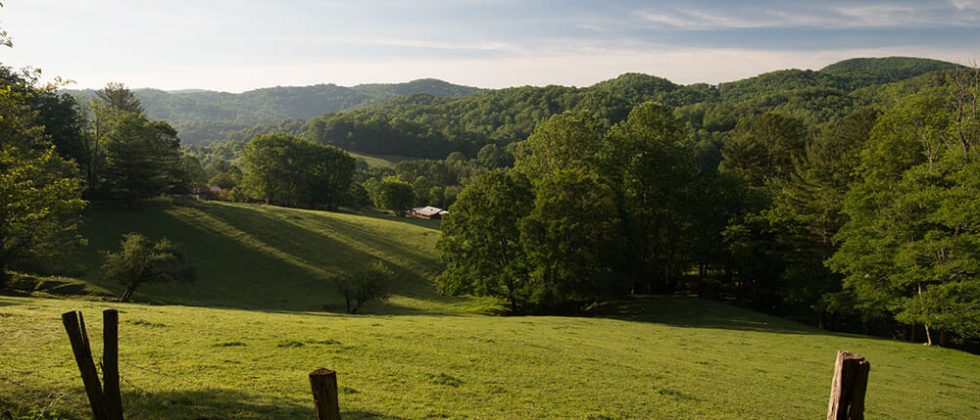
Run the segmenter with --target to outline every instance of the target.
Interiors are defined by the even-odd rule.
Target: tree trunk
[[[926,345],[928,346],[932,346],[933,342],[931,333],[930,329],[928,325],[924,325],[926,336]]]
[[[347,313],[353,313],[351,307],[351,303],[350,298],[345,296],[345,300],[346,304]]]
[[[132,296],[135,292],[138,286],[135,284],[128,286],[121,298],[121,302],[129,302]]]
[[[10,276],[7,272],[6,267],[6,263],[0,259],[0,290],[5,288],[10,277]]]

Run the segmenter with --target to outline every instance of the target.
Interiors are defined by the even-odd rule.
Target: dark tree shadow
[[[293,400],[258,397],[243,392],[223,389],[204,389],[189,391],[145,392],[124,392],[123,397],[124,410],[127,418],[150,419],[313,419],[314,411],[311,395],[309,402],[298,402]],[[341,416],[346,419],[379,418],[390,418],[377,413],[362,411],[342,411]]]
[[[683,296],[635,296],[630,298],[606,302],[589,312],[588,316],[637,322],[657,323],[677,327],[738,330],[788,334],[812,334],[827,335],[832,333],[796,322],[768,315],[710,300]]]
[[[170,211],[153,210],[94,214],[88,234],[92,245],[76,258],[87,273],[86,280],[118,293],[120,286],[100,278],[98,251],[116,248],[122,233],[137,231],[155,239],[166,237],[181,245],[198,271],[198,280],[193,284],[176,284],[152,285],[138,291],[135,300],[141,302],[273,311],[318,311],[343,304],[332,276],[353,266],[381,259],[397,274],[392,290],[393,294],[436,303],[455,303],[462,299],[442,296],[437,293],[431,279],[439,268],[438,260],[428,251],[385,236],[383,227],[380,232],[340,218],[325,217],[317,213],[296,213],[291,210],[274,207],[262,207],[263,211],[231,205],[207,204],[190,210]],[[373,313],[427,313],[421,310],[388,304],[379,304],[369,309]],[[439,234],[433,230],[422,234]]]

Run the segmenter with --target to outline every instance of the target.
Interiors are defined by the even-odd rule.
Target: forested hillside
[[[224,139],[231,132],[246,129],[256,124],[277,123],[284,120],[299,119],[305,120],[317,115],[345,111],[364,104],[382,101],[396,96],[422,93],[440,97],[456,97],[479,92],[478,88],[456,85],[433,79],[422,79],[404,83],[392,84],[367,84],[347,87],[330,84],[296,87],[275,87],[252,90],[237,94],[233,93],[201,90],[190,90],[169,92],[155,89],[134,89],[134,93],[141,103],[149,118],[167,121],[177,128],[184,143],[193,144]],[[81,98],[88,98],[96,95],[94,90],[68,91]]]
[[[869,104],[869,96],[852,94],[857,89],[901,80],[956,66],[950,63],[913,58],[850,59],[819,71],[781,70],[734,82],[717,85],[695,84],[684,86],[653,76],[631,73],[584,88],[558,86],[513,88],[483,91],[472,95],[452,98],[421,94],[403,97],[346,112],[325,115],[310,121],[309,135],[312,139],[358,152],[403,155],[424,158],[441,158],[454,151],[460,151],[472,158],[482,146],[492,143],[501,146],[526,139],[539,123],[550,116],[567,111],[583,111],[603,121],[608,127],[624,119],[635,105],[649,101],[659,102],[676,109],[696,129],[711,133],[725,132],[735,128],[736,121],[770,111],[776,111],[798,118],[816,130],[832,120],[841,118],[857,106]]]

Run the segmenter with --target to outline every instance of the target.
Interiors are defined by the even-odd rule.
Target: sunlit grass
[[[416,159],[410,157],[395,155],[380,155],[360,153],[348,151],[348,152],[352,157],[365,160],[369,167],[374,168],[394,168],[398,162],[405,160]]]
[[[980,357],[961,352],[876,338],[836,334],[706,300],[690,298],[635,298],[598,307],[591,317],[508,317],[481,315],[497,307],[492,300],[441,297],[430,282],[439,265],[434,246],[439,231],[421,222],[378,215],[366,216],[214,202],[199,208],[169,206],[132,212],[95,211],[89,219],[90,247],[75,257],[96,289],[119,292],[119,287],[98,277],[99,250],[114,248],[122,232],[137,231],[154,238],[167,237],[182,244],[200,272],[198,283],[154,286],[137,294],[151,305],[76,300],[0,297],[0,408],[20,415],[41,407],[72,418],[87,418],[87,402],[59,317],[63,311],[84,310],[95,355],[101,354],[101,310],[112,306],[121,309],[121,359],[124,401],[128,418],[312,418],[307,373],[318,366],[338,370],[344,418],[381,417],[420,418],[817,418],[824,417],[836,349],[846,349],[866,356],[872,364],[867,405],[868,418],[973,418],[980,409]],[[400,274],[388,303],[369,305],[366,315],[344,315],[331,276],[375,259],[382,259]]]
[[[71,417],[86,418],[86,400],[59,317],[60,312],[79,308],[86,314],[95,354],[100,354],[100,309],[117,306],[121,311],[121,359],[125,408],[130,418],[310,418],[312,411],[306,374],[321,365],[338,371],[344,417],[603,418],[818,418],[825,414],[835,350],[844,348],[865,355],[872,362],[867,418],[973,418],[980,408],[980,358],[965,353],[881,339],[828,334],[811,328],[708,301],[685,298],[658,298],[631,302],[632,307],[613,308],[603,317],[496,317],[476,315],[346,315],[323,313],[292,313],[172,306],[157,306],[27,298],[0,298],[0,406],[17,412],[48,405]]]
[[[86,233],[91,243],[73,259],[85,271],[81,277],[95,284],[119,292],[120,286],[102,279],[99,272],[102,251],[116,248],[121,235],[127,232],[138,232],[155,239],[165,237],[180,244],[197,271],[199,279],[193,284],[167,284],[147,287],[136,294],[138,298],[160,302],[177,302],[188,305],[283,310],[315,310],[341,307],[342,301],[333,282],[333,277],[374,260],[382,260],[396,272],[392,299],[385,311],[391,312],[398,305],[421,300],[424,304],[413,304],[404,309],[439,311],[458,305],[471,305],[472,301],[438,296],[430,280],[439,269],[439,257],[434,247],[439,233],[430,220],[427,225],[414,220],[377,215],[369,216],[292,209],[268,206],[212,202],[199,207],[166,206],[126,212],[101,210],[92,212],[88,218]]]

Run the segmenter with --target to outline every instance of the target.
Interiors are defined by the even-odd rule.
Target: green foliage
[[[421,93],[448,97],[465,95],[477,92],[477,88],[455,85],[432,79],[423,79],[410,82],[397,84],[376,84],[345,87],[329,84],[323,84],[301,87],[279,87],[258,89],[237,94],[222,92],[194,90],[169,92],[152,89],[138,89],[132,92],[132,97],[137,100],[149,118],[168,121],[177,128],[182,139],[189,144],[200,144],[232,138],[240,138],[242,133],[257,125],[278,125],[278,121],[291,120],[304,121],[315,116],[352,109],[358,106],[381,101],[397,96]],[[85,98],[103,93],[85,90],[71,92],[80,97]],[[275,131],[295,132],[279,127]]]
[[[440,158],[456,150],[473,157],[485,144],[505,145],[526,139],[542,121],[566,111],[578,111],[601,122],[606,127],[625,118],[634,105],[654,99],[670,102],[671,96],[679,87],[663,79],[639,74],[627,74],[583,89],[557,86],[513,88],[485,91],[458,98],[439,98],[428,95],[418,95],[396,98],[387,102],[347,112],[324,116],[311,121],[309,135],[316,140],[359,152],[402,155],[424,158]]]
[[[392,211],[396,215],[403,216],[414,205],[415,199],[415,193],[412,185],[394,176],[388,176],[383,179],[373,187],[373,200],[376,207]]]
[[[32,99],[43,93],[45,88],[38,87],[35,80],[7,76],[0,85],[0,184],[0,288],[6,280],[10,269],[17,265],[41,266],[81,241],[77,231],[84,203],[80,198],[81,184],[77,167],[57,154],[35,111],[31,107]]]
[[[241,184],[253,198],[280,205],[314,208],[321,206],[329,208],[334,208],[342,203],[351,183],[354,169],[354,159],[342,150],[329,146],[318,144],[286,134],[273,133],[258,136],[252,139],[245,148],[242,159],[243,176]]]
[[[394,274],[382,261],[375,261],[367,266],[350,272],[335,279],[339,291],[345,300],[347,313],[354,314],[365,304],[369,302],[387,299]]]
[[[153,197],[180,187],[185,176],[181,163],[180,141],[176,135],[176,131],[166,123],[148,121],[141,115],[130,113],[123,113],[117,117],[104,140],[104,158],[100,177],[102,181],[99,187],[100,197],[131,201]]]
[[[533,201],[532,190],[527,179],[510,171],[495,170],[478,177],[463,190],[443,220],[441,237],[437,245],[442,253],[446,268],[437,279],[440,290],[445,293],[454,295],[465,294],[496,296],[507,300],[512,311],[518,311],[522,305],[526,305],[531,297],[528,268],[519,232],[520,220],[530,213]]]
[[[732,140],[725,144],[723,151],[723,169],[743,179],[753,186],[762,187],[768,181],[776,179],[786,179],[792,173],[794,161],[803,153],[809,138],[806,128],[800,120],[774,113],[768,113],[759,117],[740,124]]]
[[[614,289],[617,282],[617,269],[623,240],[615,194],[612,188],[596,174],[582,168],[571,168],[549,173],[539,180],[535,193],[534,207],[529,215],[521,221],[520,231],[525,254],[531,269],[530,302],[543,308],[558,308],[570,304],[587,304],[595,301],[601,293]]]
[[[846,276],[844,284],[855,292],[860,309],[880,317],[893,316],[902,323],[924,326],[931,344],[933,330],[949,331],[965,337],[980,337],[976,322],[980,262],[980,212],[980,163],[980,126],[975,110],[977,92],[980,86],[972,73],[962,72],[961,83],[925,90],[899,103],[881,116],[872,133],[871,140],[863,153],[858,180],[846,195],[843,211],[850,218],[836,237],[842,244],[829,262],[834,270]]]
[[[605,128],[600,121],[582,113],[565,113],[549,118],[523,143],[517,146],[515,169],[527,175],[532,181],[541,179],[560,170],[575,167],[586,167],[593,168],[597,166],[598,155],[605,132]]]
[[[820,70],[821,73],[826,73],[849,79],[851,86],[856,87],[890,83],[908,79],[925,74],[945,70],[961,69],[961,66],[947,62],[921,58],[897,57],[886,57],[884,58],[857,58],[841,61],[830,65]]]
[[[124,113],[137,114],[143,113],[142,105],[140,101],[133,93],[133,92],[120,83],[110,82],[102,89],[95,92],[95,97],[111,108]]]
[[[121,297],[121,301],[128,302],[136,291],[145,284],[178,281],[192,281],[197,277],[194,268],[186,264],[185,258],[174,243],[164,239],[153,242],[137,232],[123,235],[119,251],[106,253],[102,270],[106,279],[111,281],[115,281],[125,286],[125,291]]]
[[[670,109],[659,104],[649,103],[635,107],[627,120],[613,127],[603,144],[602,155],[602,166],[610,178],[619,198],[618,213],[622,215],[624,239],[628,242],[623,251],[628,255],[627,264],[635,283],[641,283],[640,279],[645,279],[661,291],[669,290],[671,280],[681,275],[689,264],[691,241],[699,235],[708,232],[696,232],[689,229],[694,223],[693,203],[706,197],[697,190],[698,169],[693,145],[679,120],[674,117]]]
[[[494,169],[512,166],[515,158],[505,149],[500,147],[495,144],[489,144],[478,150],[476,161],[482,166],[489,169]]]

